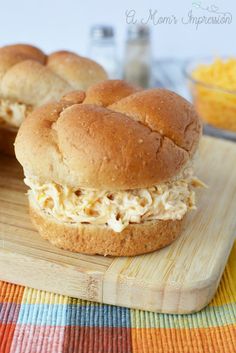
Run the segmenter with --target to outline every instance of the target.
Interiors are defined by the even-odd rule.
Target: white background
[[[194,1],[186,0],[172,1],[170,0],[154,1],[142,0],[130,1],[119,0],[121,1],[103,0],[96,1],[88,0],[79,1],[73,0],[42,0],[38,1],[32,0],[6,0],[0,2],[0,34],[0,45],[18,42],[28,42],[39,46],[47,52],[62,48],[76,51],[83,55],[87,52],[88,45],[89,29],[91,25],[99,23],[111,24],[116,28],[118,53],[122,57],[126,31],[127,27],[125,14],[126,10],[135,9],[138,19],[147,18],[150,9],[158,11],[158,16],[169,16],[173,15],[179,18],[186,17]],[[223,54],[228,55],[235,55],[236,35],[236,0],[206,0],[200,2],[203,8],[213,4],[218,7],[220,11],[224,12],[228,11],[232,13],[233,21],[230,25],[200,25],[197,31],[193,25],[184,25],[180,23],[176,25],[151,25],[153,42],[153,52],[155,57],[176,57],[183,58],[196,56],[217,55]],[[206,11],[195,9],[195,14],[205,15]]]

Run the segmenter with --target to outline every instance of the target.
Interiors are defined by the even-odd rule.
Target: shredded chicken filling
[[[5,122],[16,127],[19,127],[24,119],[31,110],[32,112],[32,107],[23,103],[17,102],[13,102],[9,100],[5,99],[0,99],[0,118]]]
[[[192,169],[187,167],[180,177],[172,181],[160,184],[144,189],[138,189],[122,191],[106,191],[87,189],[79,189],[75,190],[64,185],[60,185],[53,182],[42,184],[39,183],[36,178],[28,177],[25,178],[25,183],[30,187],[29,196],[34,205],[55,218],[59,221],[70,223],[81,223],[97,225],[106,225],[116,232],[120,232],[130,224],[156,220],[180,220],[189,209],[195,209],[195,193],[192,187],[205,186],[200,180],[193,176]]]

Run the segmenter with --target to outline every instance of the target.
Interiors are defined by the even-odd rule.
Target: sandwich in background
[[[47,56],[44,52],[33,46],[25,44],[16,44],[7,46],[0,48],[0,150],[10,154],[14,154],[13,143],[18,129],[25,117],[37,107],[50,101],[60,99],[61,96],[70,91],[75,90],[85,90],[92,85],[107,78],[106,73],[102,67],[92,60],[80,56],[74,53],[67,51],[57,51]]]

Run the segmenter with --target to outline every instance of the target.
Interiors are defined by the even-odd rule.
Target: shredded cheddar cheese
[[[210,65],[200,65],[192,72],[192,76],[196,81],[192,86],[194,102],[199,113],[204,120],[214,126],[228,130],[236,131],[236,59],[232,58],[227,60],[217,59]]]

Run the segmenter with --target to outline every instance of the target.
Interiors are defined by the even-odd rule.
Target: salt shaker
[[[128,29],[128,35],[126,43],[125,54],[124,67],[124,71],[123,75],[125,80],[133,84],[146,88],[150,86],[151,76],[151,48],[150,31],[148,26],[142,25],[130,25]]]
[[[90,43],[88,52],[89,58],[93,59],[102,65],[108,74],[110,79],[114,79],[119,77],[119,63],[117,58],[115,38],[114,34],[114,30],[112,26],[102,25],[96,25],[91,28],[90,35]]]

